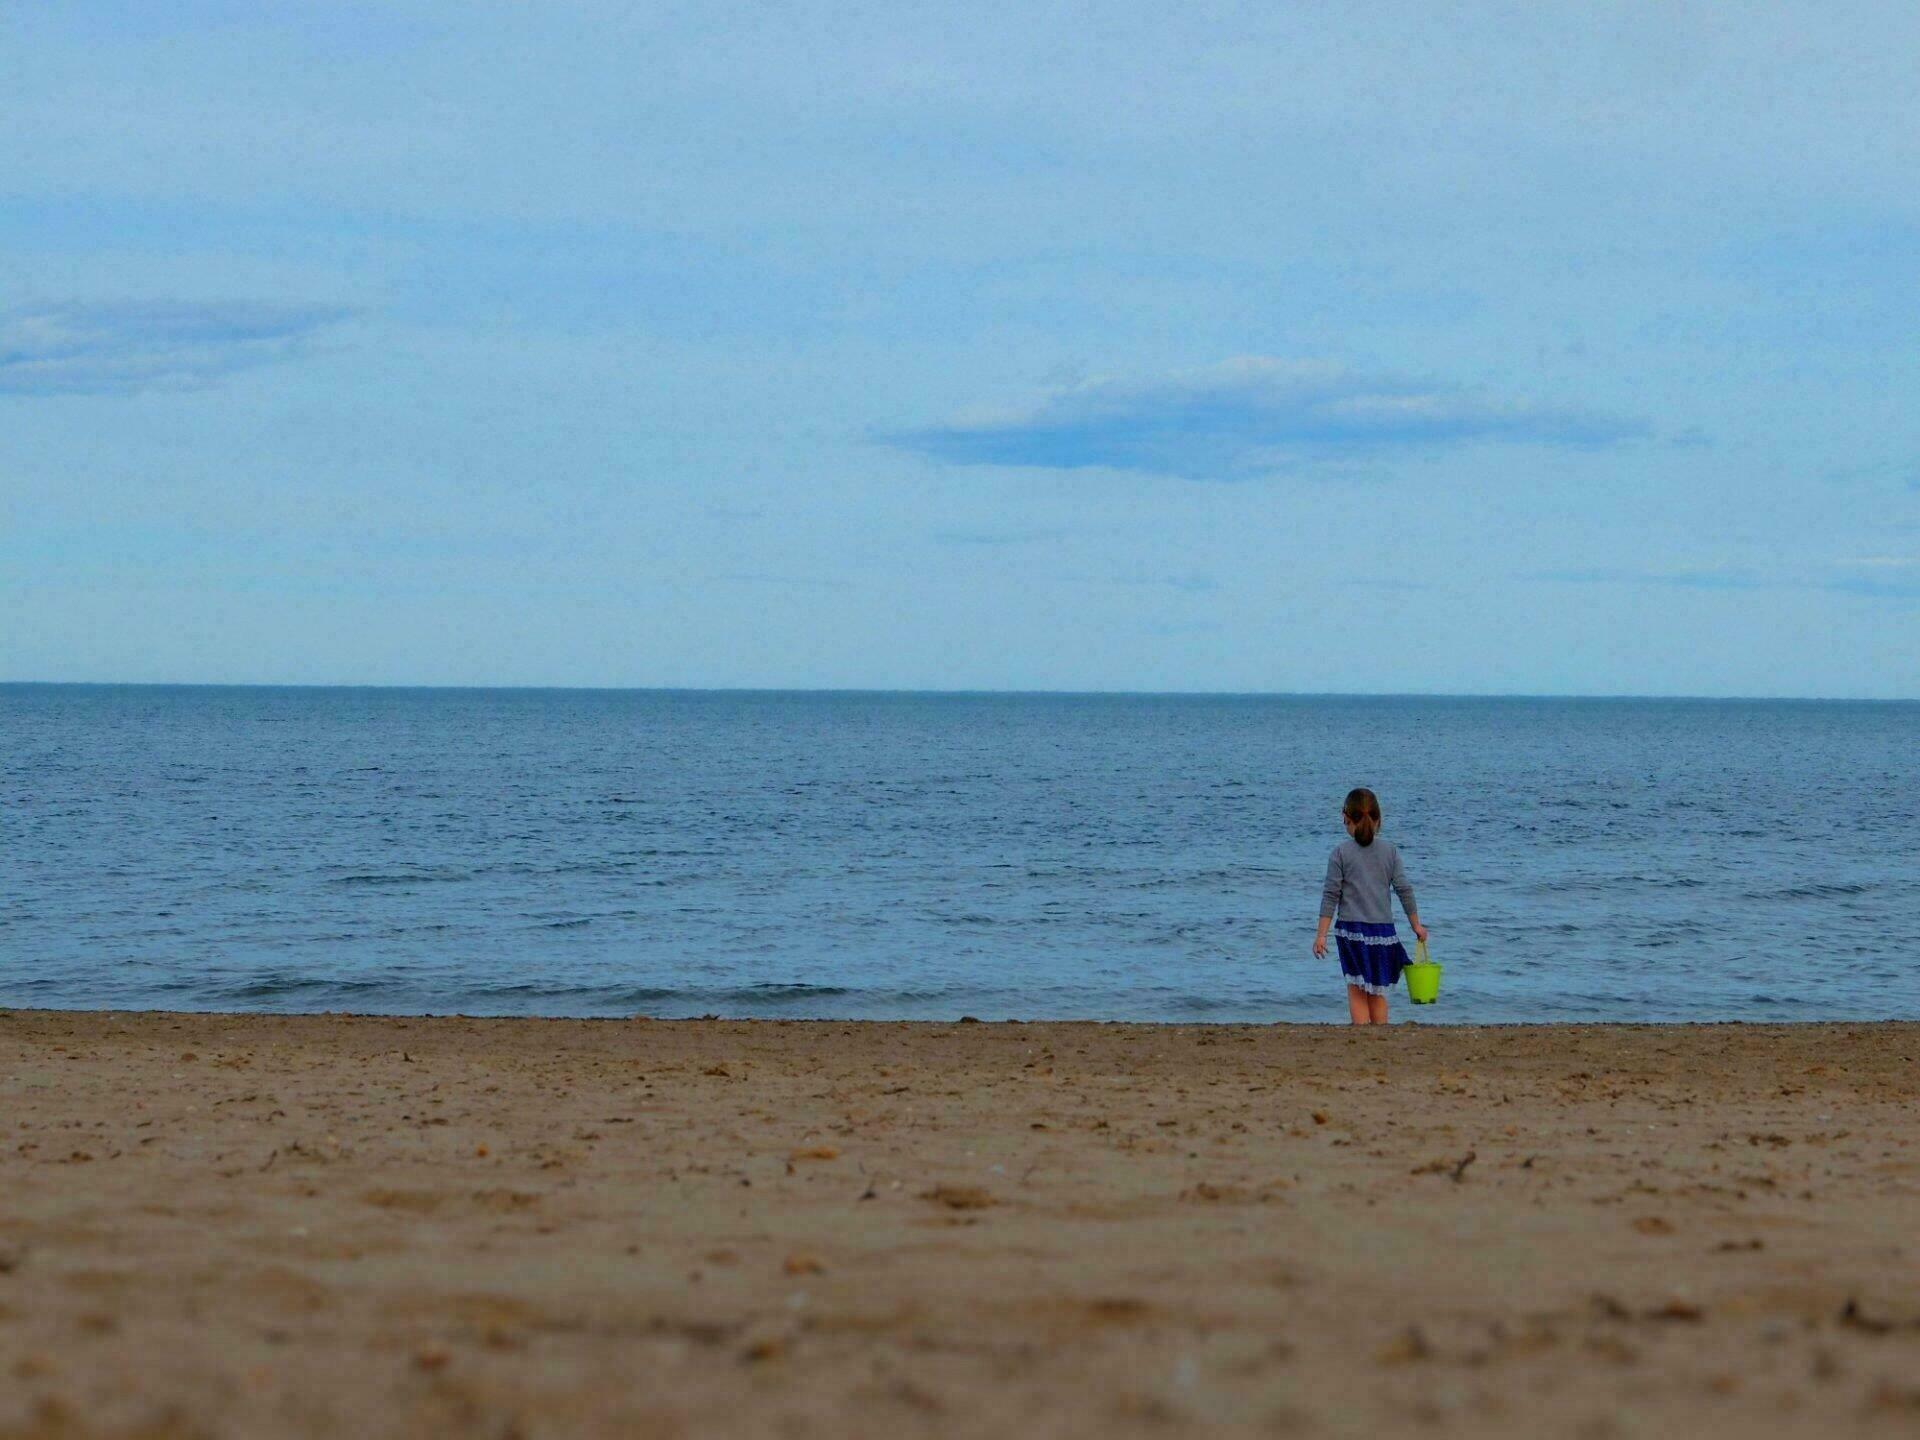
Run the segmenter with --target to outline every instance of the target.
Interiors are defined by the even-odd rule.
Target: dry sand
[[[137,1435],[1156,1435],[1756,1436],[1920,1433],[1920,1026],[1418,1028],[651,1022],[15,1013],[0,1015],[0,1436]]]

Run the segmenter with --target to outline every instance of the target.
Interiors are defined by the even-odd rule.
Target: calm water
[[[1343,1018],[1337,968],[1308,949],[1338,798],[1355,782],[1380,791],[1448,976],[1431,1021],[1920,1018],[1920,705],[1507,700],[0,687],[0,1005],[484,1013],[1259,1020]]]

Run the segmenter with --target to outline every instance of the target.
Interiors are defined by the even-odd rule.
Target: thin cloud
[[[1187,594],[1211,594],[1221,589],[1220,583],[1213,577],[1201,574],[1177,575],[1112,576],[1096,582],[1128,587],[1163,588]]]
[[[1013,411],[883,434],[882,441],[951,464],[1073,469],[1097,467],[1200,479],[1235,479],[1366,456],[1490,442],[1524,443],[1567,448],[1601,448],[1648,434],[1638,421],[1587,411],[1494,397],[1456,387],[1387,376],[1360,375],[1334,365],[1250,356],[1204,370],[1142,380],[1099,379],[1050,392],[1033,404]]]
[[[1820,583],[1814,587],[1828,592],[1880,599],[1920,599],[1920,581],[1892,581],[1858,577],[1846,577]]]
[[[1710,568],[1664,570],[1631,568],[1548,571],[1537,572],[1530,578],[1551,583],[1632,585],[1716,591],[1785,591],[1830,593],[1876,599],[1920,600],[1920,582],[1856,575],[1813,575],[1774,577],[1750,570]],[[1904,562],[1892,560],[1883,563],[1890,569]]]
[[[335,307],[237,301],[229,302],[69,302],[0,312],[0,395],[126,395],[150,390],[202,388],[233,372],[282,360],[297,352],[316,332],[345,318],[348,312]]]
[[[938,544],[953,546],[972,546],[991,547],[1043,543],[1066,539],[1072,532],[1064,528],[1010,528],[1006,529],[946,529],[933,532],[931,538]]]
[[[729,572],[712,577],[719,581],[740,584],[764,585],[789,588],[844,590],[856,588],[854,582],[842,579],[762,572]]]
[[[1707,590],[1745,590],[1779,588],[1782,582],[1768,580],[1752,571],[1730,568],[1695,568],[1661,569],[1606,568],[1576,569],[1538,572],[1533,578],[1554,583],[1590,584],[1631,584]]]
[[[1836,467],[1826,472],[1829,479],[1844,483],[1894,481],[1902,484],[1906,490],[1920,492],[1920,462],[1904,459]]]

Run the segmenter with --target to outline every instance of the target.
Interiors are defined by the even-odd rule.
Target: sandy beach
[[[1256,1027],[297,1018],[13,1011],[0,1015],[0,1436],[551,1435],[1740,1435],[1912,1434],[1920,1424],[1920,1027]]]

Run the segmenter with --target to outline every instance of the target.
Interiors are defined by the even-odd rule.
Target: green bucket
[[[1415,959],[1402,968],[1410,1000],[1417,1004],[1431,1004],[1437,1001],[1443,966],[1429,961],[1427,945],[1423,940],[1416,944]]]

